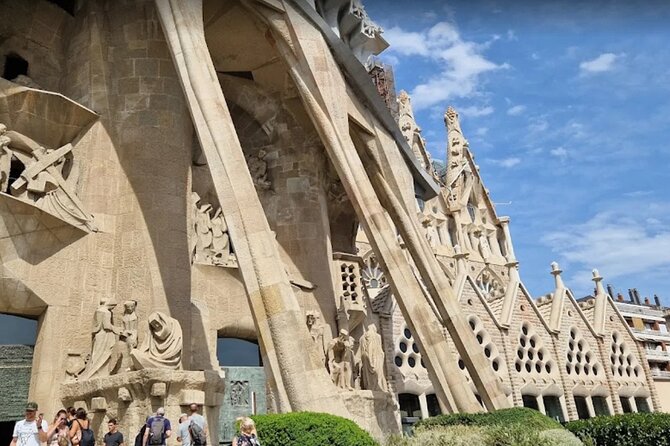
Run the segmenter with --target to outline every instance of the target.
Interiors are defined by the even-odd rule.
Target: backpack
[[[151,424],[149,428],[150,429],[148,443],[150,445],[164,445],[165,423],[165,419],[162,417],[156,417],[152,419]]]
[[[79,446],[95,446],[95,436],[93,432],[90,428],[90,420],[88,427],[84,429],[81,424],[77,419],[77,422],[80,428],[81,434],[80,443],[79,441]]]
[[[206,446],[206,441],[205,434],[201,426],[193,420],[191,420],[189,426],[189,431],[191,438],[193,446]]]

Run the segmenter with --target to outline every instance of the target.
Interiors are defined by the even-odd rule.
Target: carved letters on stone
[[[231,384],[230,397],[232,406],[249,406],[249,381],[233,381],[229,384]]]
[[[79,175],[78,165],[72,153],[73,146],[69,143],[56,149],[45,148],[27,136],[14,131],[8,131],[4,124],[0,124],[0,184],[1,190],[25,202],[35,206],[73,225],[85,228],[90,231],[97,231],[92,216],[85,211],[75,191]],[[16,178],[11,178],[13,160],[22,169]]]

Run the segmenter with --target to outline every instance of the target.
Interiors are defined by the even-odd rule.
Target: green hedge
[[[255,421],[260,442],[264,446],[322,446],[326,445],[339,446],[378,446],[377,442],[366,432],[353,422],[344,418],[328,414],[305,412],[293,412],[295,413],[258,415],[250,417]]]
[[[415,426],[416,430],[458,425],[485,426],[502,425],[507,426],[518,425],[522,425],[533,431],[542,431],[552,429],[562,429],[561,424],[537,411],[532,409],[520,407],[504,409],[492,412],[476,413],[459,413],[444,415],[433,417],[419,421]]]
[[[632,413],[620,415],[595,417],[587,420],[580,420],[567,423],[566,428],[572,432],[586,443],[596,446],[607,446],[611,445],[624,446],[645,446],[649,445],[660,446],[670,446],[670,414],[658,413]]]

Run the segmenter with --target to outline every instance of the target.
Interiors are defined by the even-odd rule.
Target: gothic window
[[[415,341],[409,328],[405,327],[396,342],[396,352],[394,362],[398,368],[402,368],[407,365],[411,369],[426,368],[421,357],[419,346]]]
[[[384,274],[375,257],[371,255],[365,262],[365,267],[362,269],[361,274],[362,281],[364,286],[368,289],[382,288],[386,284],[386,280]]]
[[[611,367],[612,374],[616,377],[639,377],[643,376],[643,371],[635,356],[633,355],[628,346],[619,333],[616,331],[611,334],[611,349],[610,353]]]
[[[505,290],[500,279],[498,279],[491,269],[485,268],[479,275],[475,281],[478,288],[487,300],[498,298],[504,296]]]
[[[468,319],[469,324],[478,342],[482,348],[485,356],[489,359],[492,369],[496,372],[503,372],[504,365],[504,361],[499,352],[490,335],[489,335],[480,319],[476,315],[471,315]],[[459,362],[459,367],[463,370],[465,366],[461,359]]]
[[[517,353],[517,357],[515,363],[515,368],[517,372],[527,374],[552,374],[555,370],[555,363],[551,358],[548,350],[544,347],[542,338],[536,334],[534,330],[528,322],[524,322],[521,327],[518,344]]]
[[[566,372],[570,375],[579,376],[584,378],[589,377],[603,377],[603,372],[602,367],[595,354],[590,347],[577,328],[571,327],[569,334],[568,347],[566,355]]]

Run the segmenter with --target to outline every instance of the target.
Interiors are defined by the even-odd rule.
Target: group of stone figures
[[[57,149],[46,148],[30,138],[16,131],[8,130],[4,124],[0,123],[0,190],[21,200],[35,206],[73,225],[83,227],[91,231],[96,231],[92,216],[86,212],[75,192],[79,175],[78,166],[72,153],[73,146],[69,143]]]
[[[124,313],[122,317],[122,327],[115,326],[113,318],[113,310],[117,304],[113,299],[102,299],[99,306],[95,312],[92,333],[92,348],[89,360],[82,366],[68,369],[68,373],[75,378],[85,379],[150,368],[180,369],[183,343],[182,331],[178,321],[160,312],[151,313],[143,327],[142,343],[139,334],[140,324],[136,312],[137,302],[133,300],[124,302]]]
[[[355,388],[355,376],[360,376],[360,389],[386,392],[388,389],[384,371],[384,364],[385,360],[381,337],[377,332],[377,327],[371,323],[359,340],[360,348],[360,361],[357,361],[354,351],[354,338],[350,336],[347,330],[341,329],[338,337],[326,343],[324,335],[325,327],[319,323],[319,316],[313,312],[307,312],[306,321],[312,339],[316,344],[322,360],[336,386],[342,389],[351,390]]]

